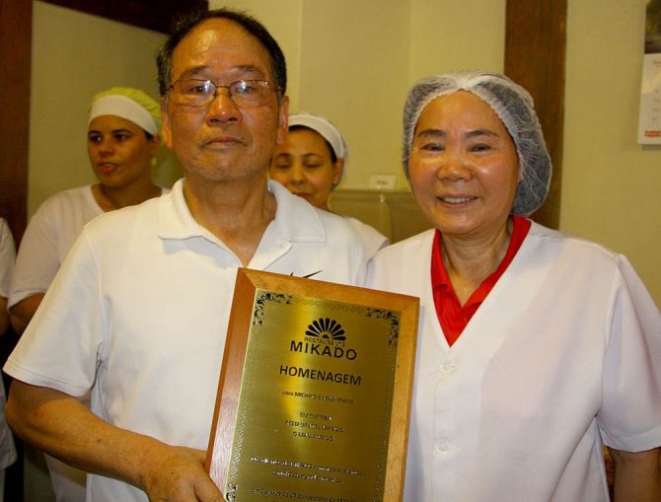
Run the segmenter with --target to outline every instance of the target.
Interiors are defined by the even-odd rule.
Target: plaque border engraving
[[[236,487],[226,487],[237,420],[238,405],[251,325],[261,325],[264,321],[266,300],[290,305],[294,298],[299,296],[352,305],[366,311],[368,316],[391,321],[391,331],[388,343],[397,346],[397,353],[383,492],[383,502],[400,502],[403,496],[409,420],[415,359],[419,301],[414,297],[248,269],[240,268],[238,272],[218,388],[206,461],[206,467],[211,477],[224,493],[227,501],[235,500]],[[257,290],[267,290],[257,295]]]

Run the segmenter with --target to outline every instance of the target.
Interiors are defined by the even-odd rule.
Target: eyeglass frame
[[[236,102],[233,98],[234,95],[231,90],[231,87],[239,83],[244,82],[259,83],[262,87],[266,87],[274,92],[279,103],[281,96],[281,88],[267,80],[257,79],[239,79],[227,85],[220,85],[210,79],[180,78],[167,87],[168,92],[172,91],[177,83],[185,81],[194,81],[201,82],[203,86],[208,83],[213,85],[214,90],[212,99],[208,103],[196,105],[190,105],[201,107],[210,105],[218,96],[218,91],[220,87],[228,90],[228,98],[232,100],[236,105]]]

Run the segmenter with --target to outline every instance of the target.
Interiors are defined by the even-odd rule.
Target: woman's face
[[[460,91],[434,99],[424,110],[416,125],[409,163],[409,171],[413,192],[427,218],[448,237],[488,237],[503,230],[512,207],[519,176],[518,160],[515,146],[503,123],[488,105],[474,94],[464,91]]]
[[[340,159],[333,163],[329,146],[321,135],[309,129],[298,129],[289,132],[287,141],[283,144],[277,146],[270,166],[270,177],[287,187],[289,191],[304,198],[313,205],[322,209],[328,210],[328,199],[333,187],[340,179],[344,161]]]
[[[143,129],[129,120],[113,115],[103,115],[93,119],[88,128],[88,153],[94,170],[101,184],[109,188],[123,188],[144,177],[150,178],[151,159],[158,149],[159,141],[158,135],[148,140]]]

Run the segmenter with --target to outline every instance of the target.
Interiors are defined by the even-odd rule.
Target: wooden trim
[[[173,19],[185,13],[197,8],[208,10],[208,0],[116,0],[110,1],[88,0],[40,0],[48,3],[72,9],[139,27],[164,33],[169,33]]]
[[[551,228],[558,228],[560,215],[563,139],[566,33],[566,18],[567,4],[566,0],[507,0],[506,19],[505,73],[531,93],[534,99],[554,168],[550,192],[545,204],[534,214],[534,219]]]
[[[0,5],[0,59],[2,66],[0,73],[0,110],[0,187],[0,215],[8,220],[16,242],[20,240],[25,229],[27,217],[28,162],[29,148],[29,124],[31,68],[32,2],[23,0],[1,0]]]

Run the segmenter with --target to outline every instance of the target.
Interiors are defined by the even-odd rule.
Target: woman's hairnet
[[[98,93],[93,97],[89,107],[90,113],[88,124],[95,118],[102,115],[113,115],[121,117],[136,124],[152,135],[160,134],[161,124],[161,116],[159,103],[141,90],[127,87],[114,87]]]
[[[330,146],[336,158],[344,160],[344,167],[339,180],[333,187],[334,190],[342,179],[347,164],[348,148],[344,139],[337,127],[325,117],[307,112],[302,111],[298,113],[290,115],[288,126],[290,127],[300,126],[305,127],[314,131],[321,135]]]
[[[504,75],[478,71],[473,72],[456,72],[439,75],[423,79],[414,84],[409,92],[404,110],[403,127],[403,165],[407,178],[409,175],[408,164],[416,125],[420,115],[427,105],[435,98],[462,90],[473,93],[488,104],[504,124],[515,144],[520,165],[519,179],[512,214],[529,215],[540,207],[548,194],[552,170],[551,160],[547,150],[540,123],[535,112],[533,100],[529,93]]]

